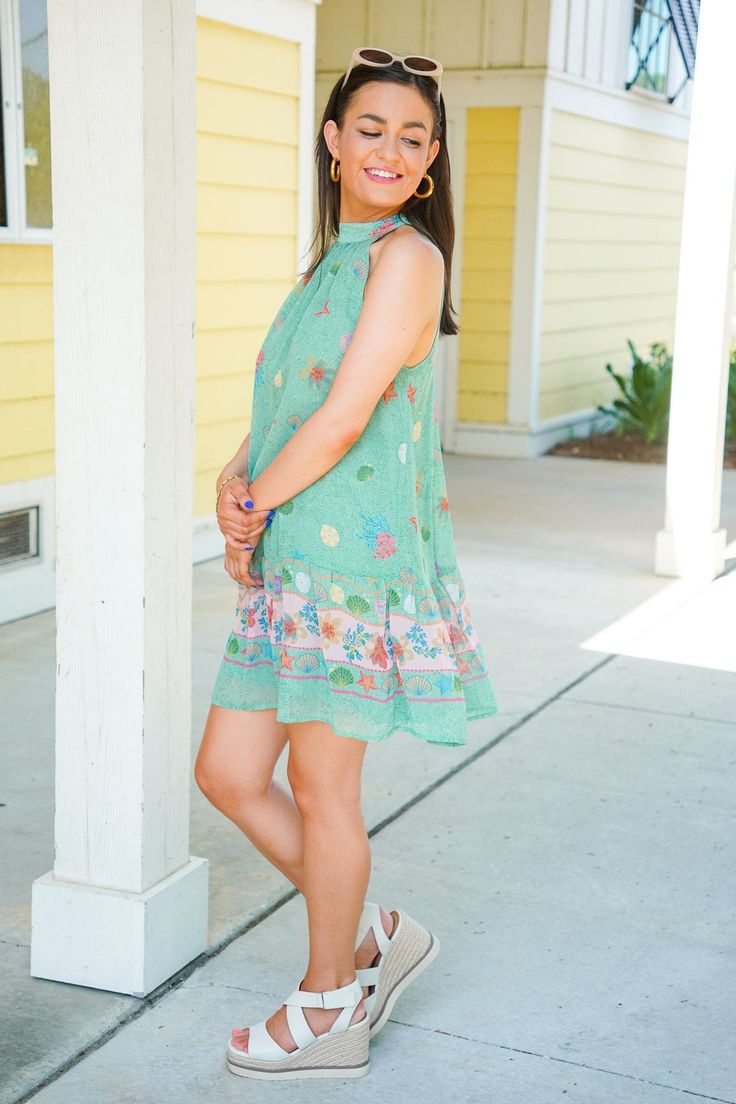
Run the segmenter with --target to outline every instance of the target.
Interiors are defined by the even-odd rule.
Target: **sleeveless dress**
[[[263,531],[253,554],[249,573],[257,585],[239,587],[234,621],[214,685],[211,703],[234,709],[275,709],[282,722],[327,721],[337,734],[375,742],[401,730],[435,744],[465,745],[467,720],[497,714],[498,707],[457,564],[437,420],[432,362],[439,335],[439,320],[432,348],[419,364],[401,367],[377,404],[360,438],[326,474],[277,508],[271,526]],[[381,220],[340,224],[339,234],[315,271],[300,278],[279,309],[256,357],[248,467],[251,481],[270,464],[291,435],[324,401],[358,320],[369,266],[369,245],[409,220],[399,213]]]

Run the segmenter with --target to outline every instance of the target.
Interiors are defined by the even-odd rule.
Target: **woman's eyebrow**
[[[387,119],[372,113],[364,113],[357,117],[359,119],[370,119],[380,124],[387,124]],[[403,128],[420,128],[426,131],[427,129],[424,123],[420,121],[407,121],[403,123]]]

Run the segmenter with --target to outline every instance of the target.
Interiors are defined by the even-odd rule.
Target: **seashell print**
[[[239,642],[237,637],[231,635],[226,646],[226,655],[231,656],[238,654],[240,650]]]
[[[400,596],[398,592],[394,588],[390,588],[388,592],[388,599],[390,607],[394,607],[400,605]]]
[[[418,441],[421,435],[422,429],[422,424],[421,420],[417,420],[413,425],[412,434],[412,439],[414,442]]]
[[[270,425],[265,425],[263,428],[263,434],[264,440],[267,438],[270,431]]]
[[[410,586],[416,583],[417,579],[417,574],[412,568],[402,567],[399,573],[401,581],[407,586]]]
[[[282,503],[280,507],[278,507],[279,512],[287,515],[291,513],[294,508],[294,504],[292,500],[287,500],[286,502]]]
[[[349,610],[357,616],[367,613],[372,607],[371,603],[362,596],[357,594],[353,594],[348,597],[345,604]]]
[[[289,584],[293,582],[293,577],[291,572],[288,566],[284,565],[282,569],[282,573],[281,578],[282,584]]]
[[[341,266],[342,262],[338,260],[333,263],[329,271],[331,275],[335,275],[338,271]]]
[[[460,600],[460,592],[458,587],[455,583],[451,582],[447,584],[445,588],[452,601],[456,603]]]
[[[353,334],[352,332],[341,335],[339,343],[341,350],[346,351],[349,345],[352,338]]]
[[[273,325],[276,330],[282,330],[285,320],[285,315],[279,312],[275,317]]]
[[[354,681],[354,677],[352,671],[348,668],[344,666],[339,666],[332,669],[328,676],[331,682],[337,686],[344,686],[351,685]]]
[[[336,528],[328,524],[322,524],[320,531],[320,537],[324,544],[329,547],[333,547],[338,544],[340,537],[339,533]]]
[[[430,693],[432,689],[432,683],[424,675],[415,675],[404,680],[404,687],[409,693],[419,695],[425,695]]]
[[[297,571],[295,574],[294,580],[296,588],[303,594],[305,594],[309,592],[311,581],[309,575],[301,571]]]
[[[430,615],[438,612],[438,607],[435,601],[431,598],[423,597],[418,604],[418,609],[420,613]]]
[[[453,683],[454,689],[458,692],[462,690],[462,686],[461,679],[456,674],[453,678]]]
[[[362,280],[366,278],[368,273],[368,266],[360,257],[352,262],[351,269],[354,275],[358,278]]]
[[[312,584],[314,597],[320,600],[327,600],[328,596],[327,589],[319,582],[314,579]]]
[[[396,687],[396,681],[394,675],[388,673],[381,683],[381,689],[387,693],[391,693]]]
[[[430,531],[428,527],[422,526],[421,532],[422,538],[426,543],[430,538]]]
[[[374,468],[370,465],[363,465],[358,468],[358,470],[356,474],[359,481],[367,481],[372,479],[374,474]]]
[[[302,422],[302,418],[296,414],[291,414],[287,419],[287,424],[294,432]]]
[[[319,660],[314,654],[306,653],[297,657],[294,662],[294,666],[298,669],[305,672],[311,672],[316,670],[319,665]]]
[[[398,456],[401,463],[404,464],[406,463],[407,454],[407,450],[408,446],[406,442],[402,442],[398,448]]]
[[[414,614],[416,611],[415,600],[413,594],[408,594],[405,599],[403,605],[404,609],[410,614]]]
[[[342,587],[338,584],[333,582],[330,587],[329,596],[332,600],[340,604],[344,602],[345,595]]]
[[[281,370],[279,370],[274,377],[274,386],[278,388],[282,387],[283,380],[283,376]]]
[[[250,660],[258,658],[262,653],[262,649],[260,644],[256,642],[249,642],[244,650],[244,652],[246,659]]]

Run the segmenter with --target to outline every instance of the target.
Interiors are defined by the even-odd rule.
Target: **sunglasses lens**
[[[433,59],[420,56],[409,56],[404,59],[406,63],[414,69],[420,72],[433,72],[438,70],[438,63]]]
[[[367,48],[359,51],[359,55],[364,61],[373,62],[384,64],[388,64],[392,62],[392,55],[386,51],[378,49]]]

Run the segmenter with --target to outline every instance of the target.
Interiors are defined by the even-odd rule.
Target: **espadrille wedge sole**
[[[405,990],[431,963],[438,954],[440,947],[439,939],[403,912],[397,909],[399,920],[390,939],[386,934],[381,924],[379,906],[366,902],[359,930],[359,939],[364,938],[366,921],[372,927],[381,958],[377,966],[357,970],[357,980],[365,987],[374,986],[373,992],[365,997],[365,1004],[370,1016],[370,1038],[374,1037],[386,1023],[398,999]]]
[[[247,1052],[228,1044],[226,1058],[228,1069],[236,1075],[265,1080],[283,1080],[305,1078],[355,1078],[368,1074],[370,1018],[367,1013],[363,1019],[351,1025],[350,1020],[362,996],[362,989],[357,979],[340,989],[322,992],[295,990],[286,1000],[288,1026],[298,1048],[288,1053],[271,1037],[262,1021],[250,1029]],[[343,1008],[328,1032],[315,1037],[302,1011],[303,1007]]]

